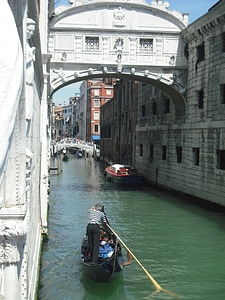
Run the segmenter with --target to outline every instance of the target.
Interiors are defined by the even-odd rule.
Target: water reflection
[[[112,227],[158,283],[161,287],[180,294],[182,299],[223,300],[225,295],[225,237],[224,233],[225,223],[224,214],[206,209],[196,204],[185,201],[179,196],[175,196],[153,187],[135,188],[127,188],[117,187],[106,181],[103,173],[104,167],[101,163],[91,163],[82,159],[74,159],[64,163],[62,175],[51,175],[51,185],[49,219],[49,241],[44,243],[42,261],[39,296],[40,300],[70,300],[127,299],[131,300],[142,299],[173,299],[169,294],[155,291],[155,287],[137,263],[134,260],[132,265],[125,268],[122,274],[111,283],[96,283],[83,276],[80,260],[80,245],[87,224],[89,207],[100,201],[104,204],[106,213]]]

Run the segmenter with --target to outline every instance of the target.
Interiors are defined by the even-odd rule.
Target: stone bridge
[[[148,83],[162,90],[170,96],[179,112],[185,111],[185,105],[187,59],[185,55],[185,44],[180,33],[188,25],[188,15],[169,10],[169,3],[159,0],[153,1],[149,5],[143,0],[130,0],[112,1],[104,0],[86,1],[82,0],[78,1],[70,0],[71,6],[58,6],[49,27],[49,39],[48,44],[49,52],[52,56],[50,66],[51,94],[72,83],[93,78],[125,78]]]
[[[99,149],[96,149],[96,145],[92,144],[93,143],[88,143],[84,141],[78,141],[73,140],[69,141],[65,141],[52,144],[52,154],[53,154],[64,149],[65,148],[67,149],[80,150],[86,154],[84,155],[90,157],[95,156],[93,157],[98,157],[99,153]]]

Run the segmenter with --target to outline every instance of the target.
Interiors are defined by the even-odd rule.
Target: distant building
[[[69,104],[64,105],[63,108],[63,136],[66,137],[73,137],[73,127],[74,121],[73,123],[74,118],[73,111],[74,106],[74,102],[72,98],[72,96],[69,101]]]
[[[116,82],[114,92],[114,97],[108,102],[101,106],[101,113],[100,117],[101,129],[100,150],[101,159],[107,162],[119,162],[134,165],[135,163],[134,157],[135,155],[135,149],[137,117],[138,97],[138,81],[122,79]]]
[[[53,139],[56,140],[60,140],[63,136],[63,126],[64,122],[63,113],[63,106],[59,105],[61,106],[57,106],[59,107],[54,106],[53,113],[53,122],[52,131]]]
[[[80,124],[79,128],[80,132],[84,132],[83,127],[82,129],[81,123],[86,124],[86,129],[85,134],[87,142],[92,142],[99,145],[100,137],[100,107],[112,98],[114,94],[114,85],[115,79],[104,79],[88,80],[82,83],[81,87],[80,100]],[[78,137],[83,135],[77,134]]]
[[[75,135],[77,138],[82,140],[86,140],[86,120],[87,102],[87,81],[83,81],[80,87],[80,98],[76,101],[75,108],[75,120],[76,126]]]

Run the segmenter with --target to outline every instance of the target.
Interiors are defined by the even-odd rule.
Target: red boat
[[[113,164],[113,165],[106,167],[104,174],[109,181],[116,183],[127,185],[134,185],[143,184],[144,180],[144,178],[142,175],[138,174],[137,169],[129,165],[123,164]]]

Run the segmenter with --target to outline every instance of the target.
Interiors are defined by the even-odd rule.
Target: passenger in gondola
[[[98,260],[99,250],[100,230],[100,225],[102,224],[106,224],[107,222],[104,212],[102,210],[103,206],[99,203],[97,203],[93,208],[92,206],[90,210],[89,208],[89,219],[87,227],[87,231],[89,247],[90,255],[90,259],[93,264],[96,264]]]
[[[103,235],[102,238],[101,243],[100,241],[99,252],[99,257],[102,258],[108,258],[112,256],[114,250],[110,244],[111,243],[111,239],[110,241],[107,235]]]

